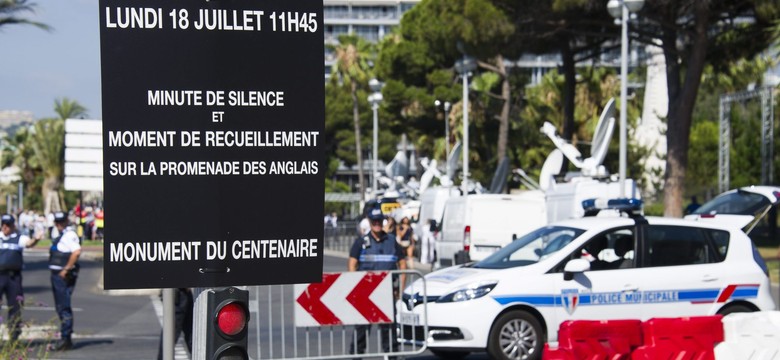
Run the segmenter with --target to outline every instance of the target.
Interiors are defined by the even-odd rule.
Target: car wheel
[[[511,360],[536,360],[541,359],[544,342],[544,335],[541,326],[536,318],[527,312],[521,311],[511,311],[501,316],[494,324],[491,330],[487,349],[492,359]]]
[[[754,312],[755,310],[747,306],[737,304],[739,305],[735,305],[727,306],[721,309],[717,312],[717,314],[725,316],[732,313]]]
[[[469,356],[469,352],[465,351],[443,350],[438,350],[430,349],[431,352],[436,356],[443,359],[460,359],[465,358],[468,354]]]

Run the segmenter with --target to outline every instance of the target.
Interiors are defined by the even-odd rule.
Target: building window
[[[326,6],[323,8],[324,18],[329,19],[344,19],[349,17],[349,8],[346,6]]]
[[[377,42],[379,39],[379,26],[363,26],[357,25],[353,27],[355,34],[363,38],[368,41],[373,42]]]

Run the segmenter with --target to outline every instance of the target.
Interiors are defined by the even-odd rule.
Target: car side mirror
[[[576,273],[582,273],[586,271],[590,270],[590,263],[588,260],[579,258],[581,259],[574,259],[567,262],[564,268],[564,280],[568,281],[573,279]]]
[[[512,241],[518,240],[517,239],[517,234],[512,234]]]

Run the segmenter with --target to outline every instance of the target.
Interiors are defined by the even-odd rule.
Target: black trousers
[[[20,271],[7,271],[9,272],[0,273],[0,296],[4,296],[8,305],[7,325],[11,339],[17,339],[21,333],[21,304],[23,301],[22,276]]]

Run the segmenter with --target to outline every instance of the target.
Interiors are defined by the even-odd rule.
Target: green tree
[[[470,152],[473,161],[492,158],[501,159],[506,156],[512,98],[510,82],[511,75],[505,65],[502,51],[509,40],[514,28],[504,14],[487,0],[431,0],[421,2],[404,15],[396,34],[386,39],[381,45],[378,59],[377,72],[388,81],[384,92],[388,112],[396,116],[394,120],[402,131],[409,133],[421,154],[443,154],[441,142],[435,139],[441,139],[445,128],[441,122],[448,121],[453,125],[462,116],[461,90],[452,65],[466,53],[476,58],[480,68],[497,74],[500,80],[481,87],[480,91],[488,95],[487,99],[470,103],[470,125],[474,128],[491,128],[488,132],[469,130],[472,135],[470,149],[481,148],[479,144],[489,138],[496,150],[483,152],[475,151]],[[434,107],[434,100],[449,101],[453,104],[449,119],[444,119],[443,114]],[[493,118],[498,120],[497,129],[485,122]],[[492,111],[490,100],[494,100],[500,110]],[[460,126],[450,126],[453,135],[460,131]],[[481,178],[475,172],[472,178]],[[475,166],[473,170],[478,173],[479,168]]]
[[[667,71],[668,106],[667,117],[667,160],[664,189],[664,215],[678,217],[682,215],[682,202],[685,181],[689,160],[688,155],[694,107],[702,80],[705,65],[710,63],[718,73],[727,68],[736,60],[752,56],[767,48],[773,39],[771,27],[780,14],[780,6],[777,2],[761,0],[746,1],[738,0],[712,1],[686,0],[660,0],[647,2],[638,16],[645,20],[638,31],[646,42],[659,40],[665,56]]]
[[[331,77],[331,81],[340,83],[349,88],[352,101],[352,109],[354,129],[355,149],[359,179],[359,184],[361,193],[365,193],[366,189],[363,168],[359,106],[358,89],[365,86],[370,76],[370,61],[373,56],[373,50],[370,44],[361,38],[355,35],[341,35],[339,38],[339,44],[333,48],[336,58]]]
[[[42,189],[42,193],[44,213],[48,213],[52,211],[61,211],[64,207],[62,200],[62,182],[64,166],[64,120],[60,119],[40,119],[33,127],[30,132],[30,142],[43,172],[44,178]]]
[[[52,29],[48,25],[25,18],[20,15],[23,13],[34,13],[36,5],[35,3],[31,3],[26,0],[0,0],[0,28],[9,25],[17,24],[30,25],[46,30]]]
[[[59,117],[59,119],[65,120],[71,118],[76,118],[88,116],[88,113],[86,108],[76,101],[65,97],[64,98],[56,99],[55,102],[55,112]]]

